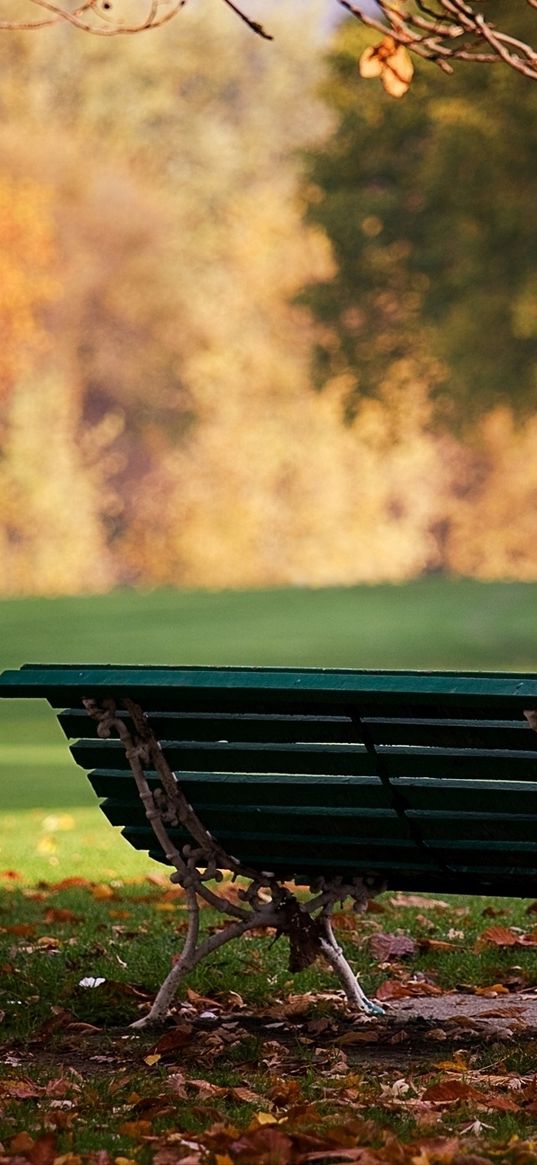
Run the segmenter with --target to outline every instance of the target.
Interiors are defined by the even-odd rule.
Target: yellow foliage
[[[466,472],[452,498],[447,517],[449,528],[448,549],[451,569],[476,578],[535,580],[537,576],[537,466],[535,455],[537,436],[537,417],[532,417],[520,428],[515,425],[511,411],[506,407],[496,409],[485,418],[481,427],[481,444],[469,459]]]
[[[9,390],[15,377],[28,372],[37,352],[41,353],[50,348],[50,338],[41,318],[43,309],[59,295],[60,290],[55,271],[55,252],[50,191],[31,181],[17,181],[0,174],[0,284],[2,291],[0,302],[0,397]]]
[[[57,373],[43,372],[38,380],[22,379],[13,387],[4,411],[4,439],[0,464],[0,592],[7,594],[53,594],[103,590],[114,582],[104,526],[106,499],[101,477],[102,465],[88,463],[79,433],[80,424],[79,405],[70,385]]]

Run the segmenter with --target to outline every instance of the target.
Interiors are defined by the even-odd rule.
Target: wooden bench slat
[[[328,869],[345,871],[350,875],[353,871],[366,872],[372,875],[389,873],[391,884],[396,885],[398,873],[405,868],[408,873],[430,871],[443,876],[445,886],[449,879],[465,877],[495,879],[497,885],[529,879],[525,887],[527,893],[537,876],[537,864],[528,864],[527,858],[532,849],[522,843],[511,855],[501,848],[461,845],[446,869],[441,847],[421,850],[403,840],[393,841],[388,838],[369,839],[364,845],[339,841],[335,855],[333,844],[321,845],[316,837],[308,841],[297,835],[271,835],[269,842],[262,832],[250,831],[247,837],[240,836],[242,862],[259,866],[259,845],[263,846],[264,868],[270,870],[281,867],[310,874]],[[128,826],[122,832],[129,842],[137,848],[157,853],[150,827]],[[233,842],[238,840],[231,830],[221,836],[228,850],[233,853]],[[171,829],[170,835],[175,842],[181,845],[185,837],[183,831]]]
[[[375,745],[406,745],[434,747],[448,747],[454,749],[496,749],[501,741],[501,748],[514,751],[537,751],[537,734],[532,731],[527,721],[448,719],[441,720],[436,718],[422,719],[407,718],[366,717],[362,719]]]
[[[256,836],[270,837],[297,836],[311,841],[316,838],[325,845],[329,840],[366,842],[370,839],[381,837],[392,840],[409,839],[410,835],[403,822],[393,810],[369,810],[352,816],[346,811],[335,812],[324,807],[303,809],[297,806],[284,808],[274,807],[266,813],[260,811],[259,806],[247,805],[230,809],[229,805],[205,805],[199,802],[196,808],[207,827],[219,837],[229,835],[249,837],[253,829]],[[146,825],[143,807],[127,807],[124,802],[114,799],[107,799],[101,804],[101,808],[112,825],[125,825],[125,813],[127,809],[129,824],[140,826]]]
[[[388,777],[485,778],[493,772],[497,780],[537,781],[537,753],[507,750],[468,750],[383,746],[372,755],[363,745],[245,744],[163,741],[162,747],[170,766],[180,774],[182,770],[225,771],[255,774],[261,772],[294,774],[351,775],[374,775],[379,772]],[[128,763],[121,742],[114,740],[82,740],[70,746],[72,754],[78,764],[85,769],[102,767],[103,760],[108,757],[113,767],[128,768]]]
[[[534,869],[519,870],[516,875],[506,876],[505,871],[473,870],[467,867],[451,872],[424,867],[416,870],[404,865],[393,864],[382,871],[378,862],[377,868],[385,877],[387,889],[393,891],[432,894],[444,897],[450,894],[503,897],[507,895],[520,898],[528,897],[528,887],[535,879]],[[285,861],[274,861],[274,871],[281,879],[296,880],[297,884],[307,884],[315,873],[328,875],[338,873],[344,878],[360,872],[365,875],[370,872],[365,864],[361,870],[354,869],[350,871],[345,862],[338,864],[337,857],[332,863],[316,870],[301,870]],[[157,861],[163,860],[157,851],[148,851],[150,857]],[[252,854],[244,860],[253,863]]]
[[[356,741],[361,726],[347,716],[272,716],[225,714],[154,712],[150,718],[150,723],[158,739],[185,741],[273,742],[278,743],[323,742],[346,743]],[[374,744],[484,749],[494,748],[500,738],[505,749],[537,752],[537,734],[532,732],[526,721],[493,721],[389,718],[385,717],[364,717],[362,721]],[[67,739],[97,738],[97,725],[83,709],[67,709],[59,714],[58,719]],[[121,711],[122,717],[130,724],[129,715]]]
[[[268,835],[262,828],[257,830],[251,827],[246,836],[233,829],[221,830],[221,839],[230,853],[240,848],[241,860],[245,861],[244,852],[251,848],[254,866],[259,866],[259,844],[263,847],[263,868],[272,869],[271,863],[278,856],[290,860],[290,846],[292,846],[292,861],[302,865],[305,861],[312,869],[318,860],[327,863],[334,854],[334,847],[332,838],[306,837],[300,833],[272,832]],[[379,862],[405,862],[413,868],[419,868],[424,865],[438,869],[437,855],[433,851],[429,853],[417,849],[411,838],[391,838],[379,833],[362,842],[353,838],[337,838],[337,855],[350,871],[357,860],[361,863],[360,868],[375,870]],[[148,849],[154,848],[154,839],[150,826],[129,826],[123,832],[129,841],[137,838],[137,848]],[[184,844],[187,834],[180,828],[169,828],[170,838],[178,844]]]
[[[150,724],[159,740],[214,742],[220,741],[261,743],[268,740],[277,743],[318,742],[353,742],[356,738],[356,730],[348,716],[270,716],[226,714],[155,712],[150,717]],[[83,710],[69,709],[57,715],[67,739],[97,738],[97,726]],[[119,712],[123,719],[130,725],[128,713]]]
[[[118,698],[126,691],[147,710],[210,711],[303,711],[307,714],[322,707],[325,712],[347,705],[350,710],[359,707],[365,715],[375,714],[369,709],[381,707],[383,711],[403,705],[421,709],[443,704],[443,716],[449,711],[464,709],[473,719],[511,715],[537,703],[537,677],[506,673],[384,672],[342,670],[247,668],[187,668],[51,665],[29,665],[17,671],[7,671],[0,679],[0,686],[8,696],[46,697],[54,707],[65,707],[66,703],[79,703],[83,696],[108,696],[115,692]]]
[[[380,829],[385,837],[396,838],[410,835],[411,822],[417,824],[420,835],[426,845],[434,841],[439,844],[445,841],[467,842],[496,840],[499,846],[523,841],[533,847],[537,833],[537,814],[506,814],[499,819],[496,813],[463,812],[407,812],[408,829],[400,816],[392,809],[336,808],[328,803],[323,806],[306,806],[298,803],[290,806],[274,805],[262,810],[259,805],[240,802],[236,804],[209,802],[196,798],[195,810],[215,836],[220,837],[224,829],[232,828],[245,837],[260,817],[264,817],[267,837],[275,830],[334,839],[346,837],[360,840],[379,835]],[[100,806],[112,824],[123,826],[127,819],[131,824],[145,825],[143,806],[110,796]]]
[[[374,777],[349,778],[331,777],[329,788],[323,778],[263,776],[247,777],[236,774],[182,773],[181,783],[187,795],[203,817],[205,811],[223,804],[234,811],[238,810],[255,795],[255,806],[268,811],[288,809],[306,813],[319,809],[329,815],[347,814],[354,818],[362,812],[394,813],[389,791]],[[530,822],[537,818],[537,785],[517,786],[509,783],[418,780],[401,779],[397,784],[407,818],[415,821],[421,834],[426,834],[428,821],[432,832],[451,831],[456,837],[462,828],[468,829],[472,820],[504,822],[519,819]],[[96,770],[89,775],[97,796],[123,802],[126,821],[139,803],[138,794],[129,772],[120,770]],[[160,784],[155,773],[148,782],[153,789]]]
[[[406,811],[413,810],[421,810],[426,813],[442,810],[466,812],[477,811],[485,807],[500,815],[510,811],[515,807],[522,807],[532,813],[537,813],[537,783],[533,782],[482,780],[468,780],[453,778],[426,778],[422,779],[404,778],[397,778],[390,781],[401,799]]]
[[[260,806],[283,805],[326,806],[327,800],[326,780],[321,776],[284,776],[261,774],[252,777],[234,773],[208,773],[181,772],[181,784],[188,798],[196,803],[201,797],[206,805],[222,802],[224,797],[229,805],[242,805],[249,790],[255,789],[255,801]],[[330,779],[330,807],[347,809],[352,804],[366,808],[392,808],[388,793],[378,777],[347,777],[335,776]],[[100,769],[89,772],[89,780],[99,797],[119,797],[127,803],[138,804],[138,794],[130,773],[126,770]],[[155,773],[148,775],[148,783],[152,789],[161,783]]]
[[[375,775],[375,765],[364,746],[356,745],[310,745],[266,744],[260,745],[245,743],[239,745],[227,744],[176,742],[162,741],[163,750],[170,766],[179,772],[183,770],[226,771],[249,774],[264,772],[273,773],[339,775]],[[128,764],[121,743],[115,741],[81,741],[71,746],[72,756],[82,768],[101,767],[104,760],[109,757],[115,768],[127,768]]]
[[[527,842],[534,848],[537,835],[537,813],[512,813],[504,812],[501,816],[493,812],[436,811],[428,809],[424,811],[407,810],[406,815],[408,821],[416,823],[420,835],[427,844],[432,840],[443,840],[455,843],[461,839],[474,840],[485,840],[494,838],[501,846],[519,841]]]

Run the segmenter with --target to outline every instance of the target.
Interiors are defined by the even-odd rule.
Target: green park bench
[[[174,867],[171,879],[186,891],[189,925],[183,949],[141,1025],[164,1019],[182,976],[216,948],[255,927],[273,927],[289,936],[291,970],[302,969],[322,953],[337,973],[350,1001],[372,1015],[382,1010],[364,996],[334,936],[329,916],[336,903],[349,898],[360,911],[382,889],[527,897],[537,894],[537,674],[421,672],[270,668],[46,665],[29,665],[0,675],[0,697],[46,698],[55,709],[75,760],[86,771],[107,817],[133,846]],[[199,904],[203,900],[229,918],[221,930],[199,937]],[[229,894],[229,877],[240,878],[238,893]]]

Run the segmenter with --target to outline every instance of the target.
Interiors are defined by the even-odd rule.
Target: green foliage
[[[432,66],[420,65],[410,93],[398,103],[388,97],[377,82],[359,81],[355,64],[367,40],[353,22],[339,30],[329,61],[323,96],[338,120],[331,138],[307,156],[306,219],[324,230],[332,246],[335,268],[333,276],[309,285],[301,295],[321,327],[317,366],[321,383],[343,373],[351,373],[350,397],[384,392],[399,362],[408,362],[436,394],[443,413],[453,421],[473,417],[502,401],[518,409],[530,409],[537,401],[537,299],[534,209],[537,197],[536,140],[537,90],[518,75],[475,65],[460,67],[449,81]],[[535,20],[528,10],[518,15],[521,33]]]

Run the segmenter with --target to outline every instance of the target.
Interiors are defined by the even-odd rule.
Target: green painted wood
[[[472,841],[493,841],[499,845],[504,846],[508,843],[526,842],[535,850],[537,862],[537,813],[513,813],[475,812],[419,811],[409,810],[406,814],[407,820],[414,823],[420,835],[426,843],[434,841],[446,841],[450,843],[450,848],[454,849],[461,839]]]
[[[537,864],[529,865],[521,860],[519,865],[498,867],[486,863],[487,854],[474,854],[471,860],[465,859],[462,850],[460,861],[451,863],[447,868],[435,859],[434,850],[429,853],[409,849],[407,853],[400,847],[383,847],[377,855],[370,847],[366,852],[358,852],[355,846],[350,856],[344,847],[338,848],[336,855],[330,848],[319,853],[316,846],[309,852],[306,846],[290,852],[288,841],[282,843],[276,842],[263,854],[267,858],[266,869],[312,877],[321,873],[344,873],[350,877],[357,874],[386,876],[390,887],[400,888],[404,885],[430,891],[436,887],[437,891],[445,893],[453,892],[529,896],[537,878]],[[149,850],[155,857],[159,852],[153,843],[150,830],[135,827],[124,829],[123,834],[136,849]],[[241,856],[242,861],[259,868],[259,853],[258,842],[250,836]],[[178,830],[175,839],[180,846],[183,837]]]
[[[408,826],[393,809],[335,808],[331,805],[311,806],[302,804],[261,806],[242,802],[232,806],[227,802],[206,802],[200,794],[194,800],[194,808],[215,837],[221,837],[222,830],[231,828],[240,831],[241,836],[247,837],[249,829],[260,824],[269,840],[273,832],[288,832],[334,839],[346,837],[361,839],[379,835],[380,830],[385,837],[411,836],[409,825],[414,824],[424,843],[494,841],[495,849],[508,843],[526,842],[533,850],[537,833],[537,814],[514,813],[510,814],[443,812],[408,812],[407,817]],[[123,800],[118,797],[108,797],[101,807],[113,825],[144,825],[146,821],[144,810],[139,800]]]
[[[405,811],[421,811],[429,813],[439,810],[455,812],[479,812],[484,809],[492,811],[501,816],[515,809],[537,814],[537,784],[532,782],[481,780],[400,778],[391,782]],[[490,775],[494,772],[492,764]]]
[[[261,744],[223,744],[172,742],[162,741],[162,748],[172,770],[227,771],[241,773],[262,773],[375,775],[375,764],[363,746]],[[121,742],[114,740],[79,741],[71,747],[72,756],[82,768],[101,767],[107,759],[116,768],[128,768],[128,762]]]
[[[360,735],[360,727],[347,716],[284,716],[183,714],[154,712],[150,717],[150,724],[158,739],[178,741],[207,741],[297,743],[304,742],[333,743],[351,743]],[[532,731],[526,721],[500,721],[440,720],[432,718],[423,720],[379,717],[364,718],[365,728],[375,744],[484,749],[497,748],[537,752],[537,734]],[[68,709],[57,716],[67,739],[97,738],[97,726],[83,709]],[[130,726],[129,716],[123,711],[121,715]]]
[[[353,776],[382,774],[390,778],[414,777],[485,779],[493,772],[497,780],[537,781],[537,753],[506,750],[499,751],[420,748],[381,746],[373,756],[363,745],[273,744],[219,744],[162,741],[162,748],[171,768],[179,773],[184,769],[191,771],[225,771],[241,773],[271,773],[345,775]],[[101,768],[107,759],[113,768],[128,768],[128,761],[120,740],[82,740],[71,746],[71,752],[76,762],[85,769]]]
[[[277,743],[318,742],[350,742],[356,739],[356,731],[350,719],[342,716],[338,717],[289,716],[223,715],[164,713],[155,712],[149,718],[150,725],[158,739],[211,742],[222,741],[259,743],[269,741]],[[59,714],[58,719],[67,739],[97,738],[97,726],[84,710],[70,709]],[[122,717],[129,726],[130,718],[125,712],[121,712]]]
[[[211,711],[223,712],[234,709],[244,712],[301,710],[307,713],[324,708],[326,712],[346,706],[355,710],[359,705],[366,715],[372,707],[393,708],[402,703],[430,708],[441,701],[444,709],[467,708],[467,714],[486,705],[488,718],[521,712],[525,707],[537,705],[537,676],[440,672],[381,672],[325,669],[122,667],[114,666],[28,665],[18,671],[7,671],[0,678],[0,694],[12,697],[46,697],[55,708],[79,703],[82,697],[115,694],[118,699],[127,692],[148,710]]]
[[[393,811],[389,791],[375,778],[331,778],[329,786],[323,777],[246,777],[235,774],[183,773],[181,779],[182,786],[190,800],[199,808],[225,804],[229,807],[240,807],[255,794],[255,804],[261,808],[281,807],[309,811],[320,807],[326,813],[355,815],[361,811]],[[400,800],[409,819],[416,821],[421,831],[425,821],[451,822],[456,836],[459,821],[473,818],[486,820],[488,811],[497,822],[514,815],[530,821],[537,816],[537,785],[484,782],[400,780],[397,785]],[[129,771],[99,770],[91,773],[89,777],[97,796],[120,800],[126,806],[138,805],[139,801],[135,784]],[[159,786],[159,778],[155,775],[148,780],[152,788]]]
[[[235,848],[244,863],[246,851],[254,856],[250,859],[257,868],[272,869],[271,863],[279,856],[280,860],[293,861],[302,865],[308,861],[312,869],[319,863],[326,867],[334,857],[334,847],[331,839],[308,838],[296,833],[273,833],[268,839],[262,828],[258,830],[251,828],[246,838],[232,829],[221,831],[221,840],[232,854]],[[402,862],[413,868],[429,867],[439,869],[436,853],[418,850],[410,839],[391,839],[381,834],[363,841],[352,838],[339,838],[337,846],[337,860],[348,868],[371,869],[383,862],[388,864]],[[149,850],[153,847],[153,835],[150,827],[138,826],[127,826],[123,831],[124,836],[137,848]],[[179,846],[189,839],[185,831],[173,828],[169,832],[173,841]]]
[[[329,839],[364,839],[381,836],[392,839],[411,836],[406,824],[392,809],[370,810],[358,809],[352,816],[346,808],[337,810],[330,806],[273,806],[261,809],[257,804],[244,804],[231,807],[227,804],[208,804],[196,799],[195,810],[215,837],[223,836],[222,830],[232,830],[242,836],[247,836],[250,829],[261,830],[269,840],[273,834],[287,833],[312,838],[316,836],[323,842]],[[115,798],[107,798],[100,807],[113,825],[147,825],[144,809],[140,802],[125,802]]]
[[[235,774],[182,772],[181,786],[192,803],[208,805],[223,803],[239,806],[255,791],[255,802],[259,807],[296,805],[327,808],[327,785],[324,777],[254,775],[250,777]],[[333,777],[330,781],[330,810],[346,812],[350,806],[361,807],[365,810],[376,809],[392,810],[389,793],[376,777],[349,778],[345,777]],[[90,772],[89,779],[98,797],[118,798],[126,802],[138,803],[138,793],[131,773],[127,771],[102,769]],[[157,774],[147,777],[151,788],[161,786]]]
[[[150,724],[158,739],[179,742],[288,743],[348,743],[358,741],[361,726],[344,717],[211,716],[206,714],[188,715],[169,713],[154,713],[150,718]],[[376,746],[395,745],[426,747],[444,747],[487,751],[499,749],[537,754],[537,736],[526,722],[498,721],[485,722],[369,719],[365,726]],[[94,740],[97,736],[96,725],[84,711],[70,710],[57,716],[67,739],[83,738]],[[126,722],[130,723],[128,716],[123,713]]]
[[[362,720],[374,745],[401,745],[492,750],[496,749],[537,752],[537,733],[533,732],[527,721],[492,720],[488,721],[443,719],[430,718],[421,720],[410,718],[369,717]]]
[[[316,835],[322,840],[343,838],[366,839],[381,834],[387,838],[411,837],[409,826],[414,824],[424,844],[455,842],[494,842],[493,849],[524,841],[534,852],[537,833],[537,815],[513,814],[500,817],[494,814],[468,813],[407,814],[408,826],[393,810],[337,809],[330,805],[315,807],[301,805],[260,807],[256,804],[236,805],[209,803],[196,798],[195,810],[215,837],[221,837],[223,830],[233,829],[246,839],[250,830],[261,823],[264,834],[269,841],[273,833],[285,832],[310,836]],[[113,825],[144,825],[146,818],[140,802],[123,801],[117,798],[108,798],[101,807]],[[450,853],[457,848],[450,845]]]

